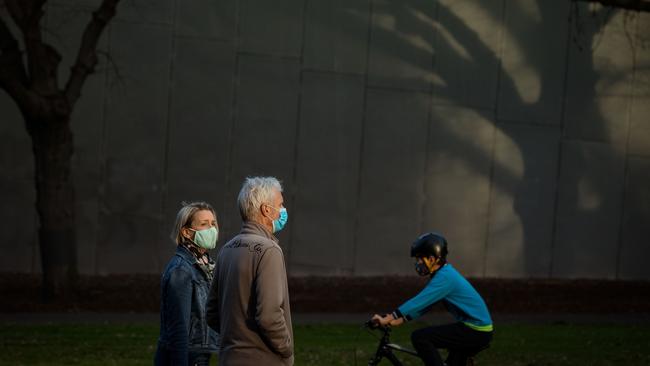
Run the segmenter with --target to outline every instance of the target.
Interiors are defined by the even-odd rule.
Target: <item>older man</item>
[[[219,364],[225,366],[236,366],[251,365],[260,366],[293,365],[293,333],[291,321],[286,269],[283,253],[274,234],[283,228],[288,218],[286,210],[283,206],[282,186],[275,177],[255,177],[245,179],[238,197],[238,203],[243,222],[240,233],[223,246],[217,255],[215,275],[210,290],[207,306],[207,324],[221,335],[221,346],[219,356]]]

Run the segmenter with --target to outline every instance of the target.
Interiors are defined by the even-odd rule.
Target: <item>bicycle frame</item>
[[[394,343],[390,343],[390,336],[391,328],[388,326],[380,326],[369,321],[364,324],[365,328],[382,331],[382,336],[380,340],[375,354],[368,362],[368,366],[375,366],[379,364],[383,358],[387,359],[395,366],[404,366],[399,359],[398,359],[393,351],[396,351],[408,354],[415,357],[420,358],[416,351],[406,348]],[[474,360],[473,358],[476,354],[489,347],[489,343],[484,346],[474,349],[455,350],[456,354],[455,355],[463,358],[466,365],[474,365]],[[455,357],[454,356],[455,362],[451,361],[450,364],[454,364],[460,360]],[[449,356],[445,362],[450,362]]]
[[[368,362],[368,366],[375,366],[379,364],[383,358],[387,359],[395,366],[401,366],[403,365],[395,355],[393,351],[403,352],[419,358],[418,354],[413,350],[406,348],[394,343],[390,343],[390,334],[391,328],[387,326],[382,326],[376,327],[371,324],[366,324],[367,327],[371,329],[377,329],[382,332],[382,336],[379,342],[376,353]]]

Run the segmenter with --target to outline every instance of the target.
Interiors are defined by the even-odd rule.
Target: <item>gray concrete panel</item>
[[[555,238],[553,253],[552,276],[566,278],[615,278],[620,226],[621,209],[624,175],[624,156],[606,144],[577,141],[565,141],[562,145]]]
[[[305,72],[303,78],[300,121],[296,167],[295,198],[291,231],[290,268],[295,275],[294,263],[309,268],[304,274],[309,274],[314,268],[321,273],[338,274],[350,274],[354,264],[354,227],[358,190],[358,173],[363,115],[364,81],[362,77],[346,76]]]
[[[502,120],[551,124],[559,124],[562,117],[562,106],[564,95],[564,85],[566,50],[568,31],[567,20],[571,3],[563,0],[543,1],[525,0],[505,2],[503,47],[501,55],[501,67],[497,117]]]
[[[621,235],[621,243],[618,267],[618,278],[623,279],[632,279],[641,280],[650,278],[650,266],[648,266],[648,258],[650,258],[650,248],[648,244],[650,236],[650,192],[650,158],[628,158],[627,166],[626,189]]]
[[[118,6],[116,15],[116,19],[129,22],[138,23],[152,23],[172,25],[174,6],[175,3],[182,4],[186,2],[175,0],[129,0],[127,1],[121,1]]]
[[[499,131],[496,135],[492,184],[490,199],[489,224],[485,277],[545,277],[549,276],[554,221],[558,157],[561,129],[535,126],[505,125],[497,125]]]
[[[304,62],[303,67],[309,69],[362,74],[366,72],[366,57],[368,41],[369,13],[369,0],[316,0],[307,2],[305,33],[305,42],[303,54]]]
[[[35,256],[38,244],[37,226],[38,222],[35,205],[36,198],[34,180],[34,168],[33,155],[31,149],[31,139],[26,130],[24,121],[14,101],[2,90],[0,94],[0,109],[1,113],[0,134],[0,176],[0,220],[3,228],[0,232],[0,249],[4,253],[0,258],[0,271],[27,272],[40,272],[40,267],[36,267]]]
[[[209,0],[195,0],[191,1],[177,1],[176,9],[175,32],[178,35],[205,38],[217,39],[232,42],[236,35],[236,20],[237,0],[221,0],[217,1]]]
[[[24,190],[12,194],[12,197],[4,197],[0,200],[0,204],[3,208],[0,211],[0,219],[4,228],[3,232],[0,236],[0,250],[3,250],[3,254],[0,259],[0,272],[16,272],[41,273],[40,263],[36,257],[38,255],[38,233],[37,229],[38,221],[35,211],[35,193],[27,192]],[[29,184],[34,185],[30,181],[24,184]]]
[[[168,231],[161,230],[161,221],[148,216],[121,214],[108,214],[101,216],[102,225],[97,253],[97,275],[132,273],[160,273],[165,263],[161,263],[158,256],[154,254],[158,243],[168,243],[173,248],[168,238]]]
[[[230,44],[194,39],[177,39],[173,71],[173,84],[168,152],[166,209],[164,220],[170,231],[181,201],[203,200],[211,203],[217,211],[217,221],[223,220],[229,149],[229,135],[232,123],[231,119],[234,61],[234,49]],[[162,247],[167,247],[167,243],[161,243]]]
[[[355,267],[355,275],[371,275],[396,273],[411,274],[413,270],[412,261],[409,257],[409,245],[420,233],[420,221],[423,198],[423,185],[427,137],[427,120],[429,99],[425,94],[372,89],[367,92],[367,97],[360,183],[359,211],[356,246]]]
[[[297,56],[301,54],[303,26],[304,0],[279,0],[275,1],[257,0],[246,0],[240,2],[240,19],[239,23],[240,31],[239,38],[241,50],[257,53],[290,56]]]
[[[636,38],[635,55],[635,72],[633,86],[633,92],[630,117],[629,154],[640,155],[650,158],[650,116],[650,84],[650,52],[647,52],[650,48],[650,13],[640,13]]]
[[[89,199],[80,199],[77,195],[77,201],[75,207],[76,221],[77,260],[79,272],[83,274],[97,274],[97,263],[98,259],[97,250],[97,245],[101,228],[99,224],[99,202],[97,198]],[[75,183],[75,190],[80,184],[78,179]]]
[[[594,15],[578,17],[572,21],[580,23],[570,25],[572,30],[567,69],[567,90],[565,116],[565,135],[573,138],[617,144],[625,144],[628,132],[628,118],[634,55],[628,32],[635,27],[635,17],[628,21],[624,12],[615,12],[604,10]],[[589,14],[587,2],[575,5],[580,9],[580,14]],[[576,35],[576,28],[581,30]],[[607,21],[608,15],[612,18]]]
[[[226,198],[226,214],[233,213],[223,219],[226,231],[235,234],[239,231],[241,222],[236,204],[236,198],[244,178],[248,176],[270,175],[280,179],[285,189],[284,198],[286,207],[291,207],[292,183],[298,109],[299,81],[299,63],[293,60],[268,57],[239,55],[239,60],[236,96],[236,120],[233,126],[230,182]],[[287,244],[287,228],[279,236],[283,245]],[[288,225],[292,225],[291,213]]]
[[[165,148],[167,129],[169,63],[169,58],[171,39],[169,29],[163,27],[117,23],[111,32],[111,53],[116,64],[120,65],[119,76],[109,75],[110,86],[107,102],[107,121],[105,134],[106,153],[103,210],[113,214],[121,213],[129,215],[157,216],[161,215]]]
[[[440,0],[438,7],[438,23],[436,27],[435,60],[433,83],[434,104],[446,103],[491,109],[495,108],[499,63],[499,54],[501,34],[503,30],[502,0]]]
[[[449,260],[463,273],[469,276],[482,276],[484,272],[486,236],[488,221],[488,205],[490,190],[490,173],[495,130],[494,123],[494,116],[489,113],[456,106],[433,106],[425,187],[426,203],[424,209],[423,231],[439,231],[449,240],[450,250]]]
[[[423,91],[429,91],[431,83],[431,70],[433,63],[433,41],[434,31],[431,23],[434,18],[435,2],[426,0],[409,0],[405,1],[387,0],[375,0],[373,4],[369,50],[368,83],[373,86],[390,87]]]
[[[29,193],[32,197],[36,197],[30,193],[35,191],[34,180],[34,157],[32,151],[32,142],[26,128],[25,122],[19,109],[16,103],[4,90],[0,90],[0,108],[2,119],[2,123],[0,123],[0,136],[2,143],[0,143],[0,170],[4,174],[0,174],[0,191],[5,193],[9,192],[13,193],[18,192]],[[28,206],[33,206],[34,200],[30,202],[25,202]]]

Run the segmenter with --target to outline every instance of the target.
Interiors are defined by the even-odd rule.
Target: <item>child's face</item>
[[[429,275],[431,272],[430,264],[429,262],[429,258],[425,257],[416,257],[415,268],[416,271],[419,275],[424,276]]]
[[[416,257],[416,261],[415,266],[416,271],[419,275],[424,276],[431,274],[437,270],[440,266],[438,265],[436,259],[432,256],[427,257]]]

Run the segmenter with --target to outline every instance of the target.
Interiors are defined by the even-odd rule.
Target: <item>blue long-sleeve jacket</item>
[[[493,330],[492,321],[488,309],[483,299],[467,280],[450,264],[446,264],[437,271],[421,292],[401,305],[395,312],[398,317],[403,317],[407,320],[418,318],[430,309],[435,303],[442,301],[446,308],[457,320],[478,331],[489,331]]]
[[[198,265],[193,255],[183,246],[179,245],[174,256],[169,262],[162,276],[161,285],[161,307],[160,312],[161,326],[157,353],[164,353],[164,357],[157,357],[158,363],[183,366],[188,364],[189,353],[218,353],[218,335],[206,324],[206,303],[210,284],[210,280],[206,274]]]

